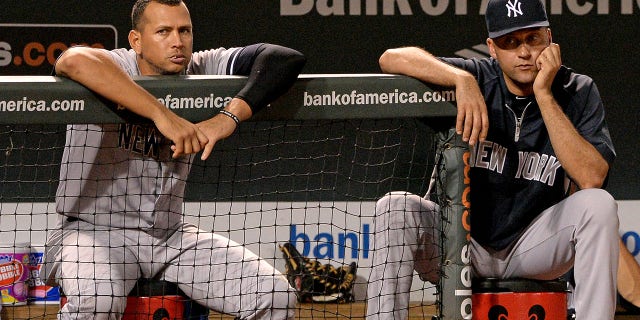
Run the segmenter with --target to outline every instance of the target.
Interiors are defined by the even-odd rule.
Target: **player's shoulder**
[[[552,90],[555,100],[564,108],[576,108],[581,109],[588,105],[592,105],[601,99],[600,94],[594,81],[590,76],[579,73],[570,68],[563,65],[558,71],[552,85]]]
[[[237,47],[228,48],[220,47],[194,52],[192,55],[191,62],[187,69],[187,74],[227,74],[230,66],[241,48]]]
[[[554,83],[557,89],[561,89],[568,93],[575,93],[592,90],[595,86],[595,82],[593,78],[585,74],[580,73],[569,67],[562,65],[558,71]]]
[[[564,82],[576,81],[587,82],[592,82],[593,80],[589,75],[577,72],[577,71],[572,68],[565,65],[561,65],[557,75],[562,77]]]
[[[132,49],[118,48],[120,49],[107,50],[108,53],[114,61],[130,75],[139,75],[139,71],[137,65],[136,52]]]
[[[230,48],[220,47],[218,48],[212,48],[193,52],[193,57],[217,57],[232,53],[239,49],[240,48]]]
[[[445,58],[439,58],[443,61],[449,64],[467,71],[476,77],[480,83],[496,82],[502,74],[502,72],[499,65],[495,59],[490,57],[476,58],[477,57],[470,58],[450,57]]]

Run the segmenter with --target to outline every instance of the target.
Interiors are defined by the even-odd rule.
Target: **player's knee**
[[[376,208],[375,206],[376,215],[381,215],[394,210],[394,205],[398,203],[398,200],[405,197],[409,194],[405,192],[391,192],[386,194],[382,197],[376,202]]]
[[[127,300],[127,296],[109,296],[101,295],[96,297],[96,319],[119,319],[124,313],[126,306]]]
[[[295,310],[297,306],[297,296],[293,290],[287,292],[286,297],[284,294],[282,301],[279,302],[277,306],[274,306],[274,315],[278,315],[275,317],[272,319],[293,319],[295,316]]]
[[[386,194],[376,202],[376,215],[380,215],[382,214],[391,212],[391,213],[412,211],[421,206],[420,201],[420,197],[414,194],[406,192],[391,192]]]
[[[100,294],[84,294],[78,297],[68,296],[67,299],[67,303],[60,309],[60,319],[87,319],[104,320],[121,319],[126,306],[127,298]]]
[[[284,310],[293,312],[296,307],[297,303],[297,296],[295,291],[289,284],[286,280],[277,282],[274,288],[275,296],[273,299],[272,308],[278,310]]]
[[[295,310],[297,303],[297,297],[293,288],[286,281],[275,281],[272,292],[263,294],[259,300],[254,312],[250,315],[245,313],[241,318],[270,319],[293,319],[295,315]]]
[[[572,196],[576,196],[576,202],[582,205],[585,211],[587,221],[596,227],[617,232],[618,228],[618,224],[617,203],[613,197],[606,191],[602,189],[597,189],[585,189],[577,192]]]
[[[127,304],[127,296],[122,287],[109,281],[82,284],[82,281],[78,284],[79,292],[72,295],[67,296],[67,303],[61,311],[61,313],[65,313],[70,315],[74,315],[73,318],[86,319],[120,319]]]
[[[403,226],[408,224],[412,225],[416,224],[419,217],[429,212],[435,212],[435,205],[432,201],[427,201],[416,195],[408,192],[398,191],[388,193],[378,200],[376,204],[375,213],[376,218],[383,216],[385,216],[384,220],[389,225],[396,225]]]

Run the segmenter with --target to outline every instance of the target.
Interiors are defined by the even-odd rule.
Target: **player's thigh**
[[[202,231],[194,226],[185,226],[182,230],[173,235],[167,242],[168,252],[167,270],[175,270],[178,278],[186,276],[191,278],[191,282],[200,280],[208,282],[212,279],[223,280],[229,280],[231,276],[238,277],[246,276],[267,275],[280,274],[277,270],[243,245],[216,233]]]
[[[617,233],[617,221],[615,205],[608,194],[601,190],[582,190],[542,212],[523,232],[513,245],[503,251],[495,251],[481,246],[473,241],[471,255],[475,270],[480,276],[505,277],[524,277],[538,279],[552,279],[563,275],[572,267],[576,252],[575,246],[577,241],[576,236],[582,233]]]
[[[542,212],[525,230],[514,246],[513,255],[522,255],[537,248],[546,249],[554,249],[560,256],[573,254],[575,244],[579,236],[607,233],[617,235],[618,228],[617,205],[613,199],[606,191],[598,189],[585,189],[577,192],[555,205]],[[570,251],[566,252],[568,246]]]
[[[561,276],[571,268],[575,254],[573,238],[576,229],[575,224],[560,220],[558,216],[558,210],[551,208],[544,212],[526,228],[520,237],[510,246],[505,249],[497,251],[481,245],[472,239],[470,255],[473,266],[474,276],[487,277],[509,278],[520,277],[535,279],[553,279]]]
[[[179,255],[169,261],[163,274],[165,280],[176,283],[187,295],[217,310],[224,310],[228,312],[238,312],[234,309],[240,304],[239,299],[247,299],[241,304],[256,303],[263,297],[273,300],[269,295],[287,293],[292,295],[292,290],[285,277],[265,260],[238,243],[218,234],[203,231],[191,226],[186,226],[180,231],[181,235],[174,235],[169,241],[169,246],[184,246]],[[182,239],[179,244],[170,244],[178,240],[178,236]],[[286,295],[284,304],[288,304],[289,300]]]
[[[138,268],[135,263],[136,259],[133,253],[125,247],[124,237],[115,232],[111,232],[103,230],[66,229],[64,232],[61,249],[56,262],[59,264],[58,273],[61,277],[74,277],[109,280],[116,279],[124,279],[128,277],[137,277],[138,272]]]

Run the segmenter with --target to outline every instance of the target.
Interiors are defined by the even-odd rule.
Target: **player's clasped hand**
[[[181,156],[200,152],[205,146],[208,142],[208,140],[200,130],[196,129],[192,134],[187,135],[183,138],[179,138],[175,140],[171,140],[175,143],[170,147],[173,152],[172,157],[177,158]]]
[[[237,125],[231,120],[226,118],[216,117],[212,118],[204,121],[197,124],[199,130],[205,134],[209,141],[203,146],[203,151],[201,156],[201,160],[205,160],[209,157],[212,152],[215,145],[218,141],[225,138],[229,136],[233,133]],[[226,124],[224,123],[226,120]]]
[[[200,152],[208,142],[207,136],[194,124],[168,111],[168,116],[162,117],[160,121],[156,121],[156,126],[164,136],[173,142],[171,149],[173,153],[172,156],[174,159],[184,155]]]

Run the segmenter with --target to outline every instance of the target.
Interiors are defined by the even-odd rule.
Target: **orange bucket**
[[[566,282],[557,280],[549,281],[543,281],[523,279],[474,279],[472,286],[472,320],[509,320],[513,319],[550,320],[567,320],[567,287]]]
[[[208,319],[209,310],[182,295],[180,291],[175,284],[162,281],[144,279],[140,279],[132,291],[127,298],[127,303],[122,320],[203,320]],[[66,296],[62,295],[60,301],[60,307],[64,306],[67,301]]]

